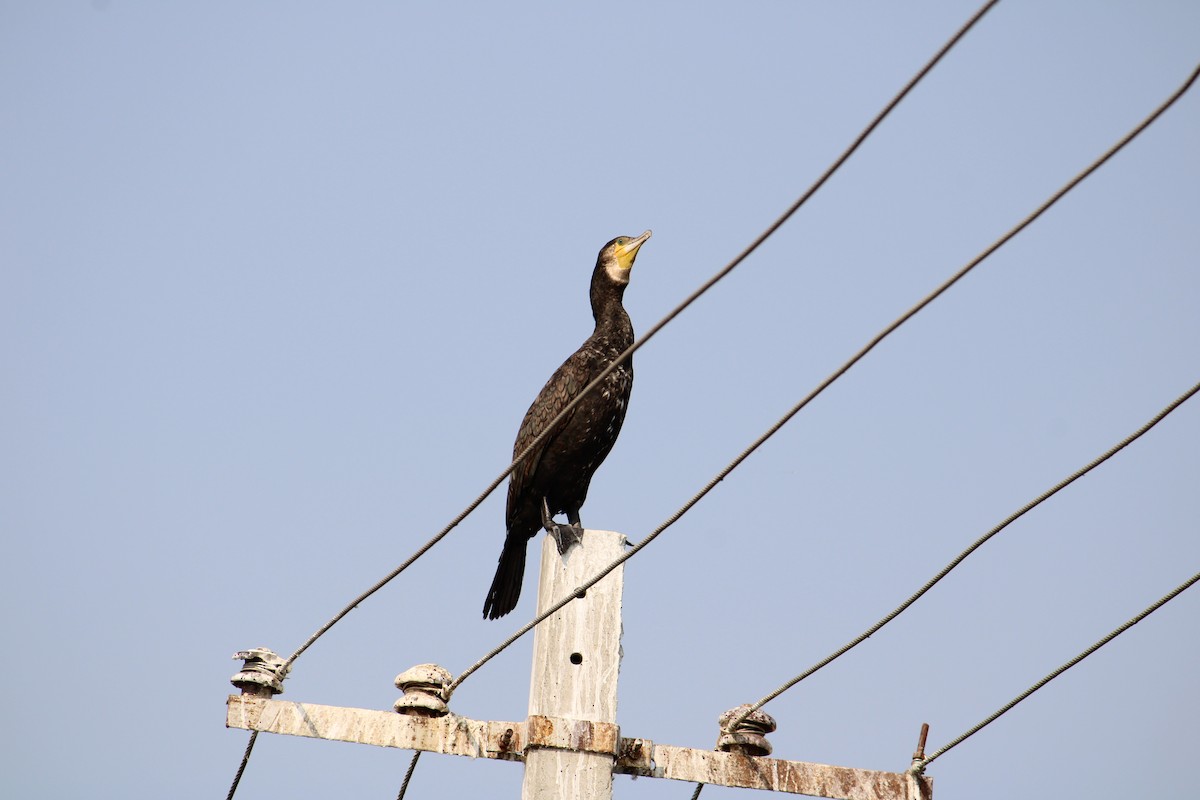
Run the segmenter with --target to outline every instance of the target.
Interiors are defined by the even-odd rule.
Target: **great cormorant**
[[[543,528],[555,536],[561,553],[582,534],[580,514],[593,474],[612,449],[624,421],[633,382],[632,358],[619,365],[556,426],[552,432],[513,470],[508,489],[506,516],[507,533],[495,575],[482,611],[485,618],[496,619],[514,610],[520,595],[528,540]],[[652,236],[650,230],[637,237],[617,237],[606,244],[599,253],[591,280],[590,297],[595,326],[593,334],[554,372],[524,416],[514,444],[514,458],[528,446],[578,393],[634,343],[634,331],[621,301],[639,248]],[[568,525],[554,523],[553,514],[566,513]]]

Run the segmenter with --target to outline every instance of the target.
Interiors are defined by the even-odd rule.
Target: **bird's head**
[[[640,247],[652,236],[651,230],[647,230],[638,237],[621,236],[613,239],[602,248],[597,258],[597,266],[602,268],[609,279],[616,283],[623,285],[629,282],[630,272]]]

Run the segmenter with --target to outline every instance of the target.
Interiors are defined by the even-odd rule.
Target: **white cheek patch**
[[[606,273],[610,279],[619,284],[628,284],[631,270],[622,270],[615,262],[605,265]]]

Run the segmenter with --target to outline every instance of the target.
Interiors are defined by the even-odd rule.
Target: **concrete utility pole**
[[[555,718],[593,723],[576,729],[583,735],[603,731],[605,739],[620,739],[616,722],[617,682],[621,656],[621,607],[623,587],[623,564],[589,590],[584,598],[572,602],[535,628],[528,720]],[[526,752],[522,800],[606,800],[611,797],[614,753],[534,747]],[[561,557],[551,536],[544,537],[537,607],[539,615],[623,554],[627,538],[609,531],[587,531],[582,546],[572,547]]]
[[[589,589],[586,596],[570,603],[535,629],[529,712],[525,722],[476,721],[449,712],[446,702],[450,673],[435,665],[419,665],[396,677],[405,693],[392,712],[314,705],[269,699],[283,689],[270,670],[283,661],[263,648],[235,655],[247,664],[232,680],[244,693],[228,697],[227,727],[525,763],[522,800],[611,800],[613,773],[777,791],[843,800],[932,800],[932,779],[924,775],[874,771],[774,759],[764,735],[775,729],[774,719],[758,711],[733,733],[722,733],[716,751],[668,746],[643,739],[621,737],[616,721],[617,680],[621,655],[621,605],[623,566]],[[538,603],[539,613],[566,596],[622,554],[626,537],[609,531],[585,531],[582,544],[560,557],[552,537],[544,537]],[[722,722],[732,719],[736,709],[722,715]]]

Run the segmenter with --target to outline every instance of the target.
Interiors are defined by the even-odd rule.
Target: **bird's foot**
[[[555,540],[560,556],[565,556],[572,545],[582,544],[583,527],[575,521],[562,525],[554,522],[546,500],[543,497],[542,512],[542,523],[544,528]]]
[[[561,525],[552,523],[549,533],[555,540],[560,556],[565,556],[572,545],[582,545],[583,528],[580,525],[570,524]]]

